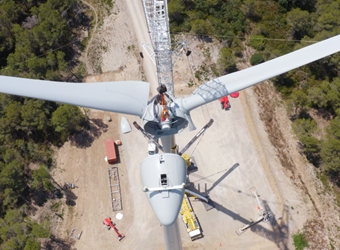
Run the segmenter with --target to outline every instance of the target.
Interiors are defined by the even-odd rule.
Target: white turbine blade
[[[202,105],[210,102],[232,93],[246,88],[268,79],[289,71],[340,51],[340,35],[328,39],[290,53],[261,64],[230,74],[220,77],[203,84],[196,89],[191,96],[175,100],[184,110],[188,112],[193,109]]]
[[[0,76],[0,92],[16,95],[29,97],[65,103],[73,105],[121,113],[135,115],[141,117],[145,110],[148,101],[149,91],[149,83],[138,81],[105,82],[91,83],[71,83],[50,81],[46,81],[4,76]]]

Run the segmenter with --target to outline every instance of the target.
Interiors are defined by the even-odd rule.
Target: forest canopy
[[[35,198],[44,193],[52,193],[55,189],[49,171],[53,165],[53,153],[51,146],[60,146],[74,133],[81,129],[86,120],[85,116],[78,107],[40,100],[10,95],[0,94],[0,249],[26,249],[32,250],[41,248],[39,239],[51,237],[48,220],[40,224],[28,218],[31,204],[41,205]],[[71,73],[77,64],[77,49],[80,44],[76,27],[83,25],[79,5],[75,0],[19,0],[2,0],[0,4],[0,75],[6,75],[37,79],[64,81],[80,80],[81,76]]]

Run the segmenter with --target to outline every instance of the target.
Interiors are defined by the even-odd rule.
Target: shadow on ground
[[[88,127],[81,130],[81,131],[70,136],[71,145],[76,147],[79,148],[87,148],[91,146],[95,139],[99,138],[100,137],[102,133],[104,133],[108,131],[108,125],[104,123],[102,119],[89,119],[87,126]]]
[[[248,229],[262,237],[273,242],[277,245],[278,249],[284,250],[288,250],[288,241],[289,237],[288,222],[288,209],[289,209],[287,205],[283,205],[282,217],[276,220],[275,216],[271,210],[266,200],[261,200],[265,210],[271,214],[271,218],[269,222],[271,225],[272,230],[268,230],[260,224],[265,223],[265,222],[255,225],[249,229]],[[241,194],[251,197],[254,196],[250,193],[246,193],[240,190],[226,185],[221,182],[240,165],[236,162],[230,169],[226,169],[210,175],[205,177],[195,173],[188,174],[194,176],[200,179],[191,182],[188,188],[190,190],[206,197],[209,197],[209,193],[217,186],[229,189]],[[212,200],[215,209],[242,223],[241,227],[248,224],[252,222],[252,221],[245,218],[222,205]],[[199,183],[197,185],[197,189],[194,183],[202,180],[214,184],[207,190],[207,183],[205,183],[204,191],[203,189],[202,192]],[[226,171],[222,176],[215,181],[208,178],[214,175],[224,172]],[[246,231],[239,237],[246,237]],[[254,221],[259,218],[254,218],[253,222]],[[235,229],[235,235],[237,230]]]
[[[75,250],[77,249],[73,247],[75,243],[75,241],[71,239],[67,239],[67,240],[59,238],[53,235],[51,235],[50,239],[45,242],[44,241],[43,248],[41,249],[52,250]]]
[[[64,190],[64,192],[66,200],[66,205],[71,206],[75,206],[76,204],[75,200],[78,198],[73,192],[71,189],[68,189]]]
[[[278,249],[284,250],[288,250],[289,231],[288,226],[288,212],[289,208],[287,205],[283,205],[283,210],[282,212],[283,216],[276,219],[275,216],[271,210],[266,200],[262,200],[262,203],[264,208],[267,212],[271,214],[271,218],[269,222],[271,226],[272,230],[273,231],[269,231],[269,230],[264,228],[260,225],[258,224],[251,228],[251,231],[259,235],[261,235],[267,239],[271,241],[275,242],[278,247]]]
[[[239,163],[235,163],[231,168],[220,171],[207,176],[202,176],[198,174],[193,172],[189,173],[189,176],[194,176],[198,179],[190,183],[189,189],[200,194],[204,196],[209,196],[209,193],[217,186],[228,189],[232,190],[238,193],[242,193],[248,196],[253,196],[250,194],[244,193],[244,192],[240,190],[227,185],[222,183],[223,180],[229,175],[238,167],[239,167]],[[207,187],[207,183],[205,183],[204,190],[201,190],[201,186],[199,182],[196,189],[195,184],[195,183],[201,181],[203,181],[202,180],[213,184],[208,190]],[[225,172],[219,179],[215,181],[209,178],[213,176],[221,173]]]

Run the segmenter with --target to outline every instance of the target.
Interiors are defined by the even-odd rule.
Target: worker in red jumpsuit
[[[225,97],[220,98],[221,108],[227,110],[229,110],[230,105],[229,100],[227,96],[223,96]]]

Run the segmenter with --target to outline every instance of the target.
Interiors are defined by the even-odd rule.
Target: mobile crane
[[[184,194],[183,200],[180,212],[183,221],[186,227],[186,229],[192,241],[203,237],[203,235],[196,216],[194,212],[193,211],[191,204],[186,194]]]

